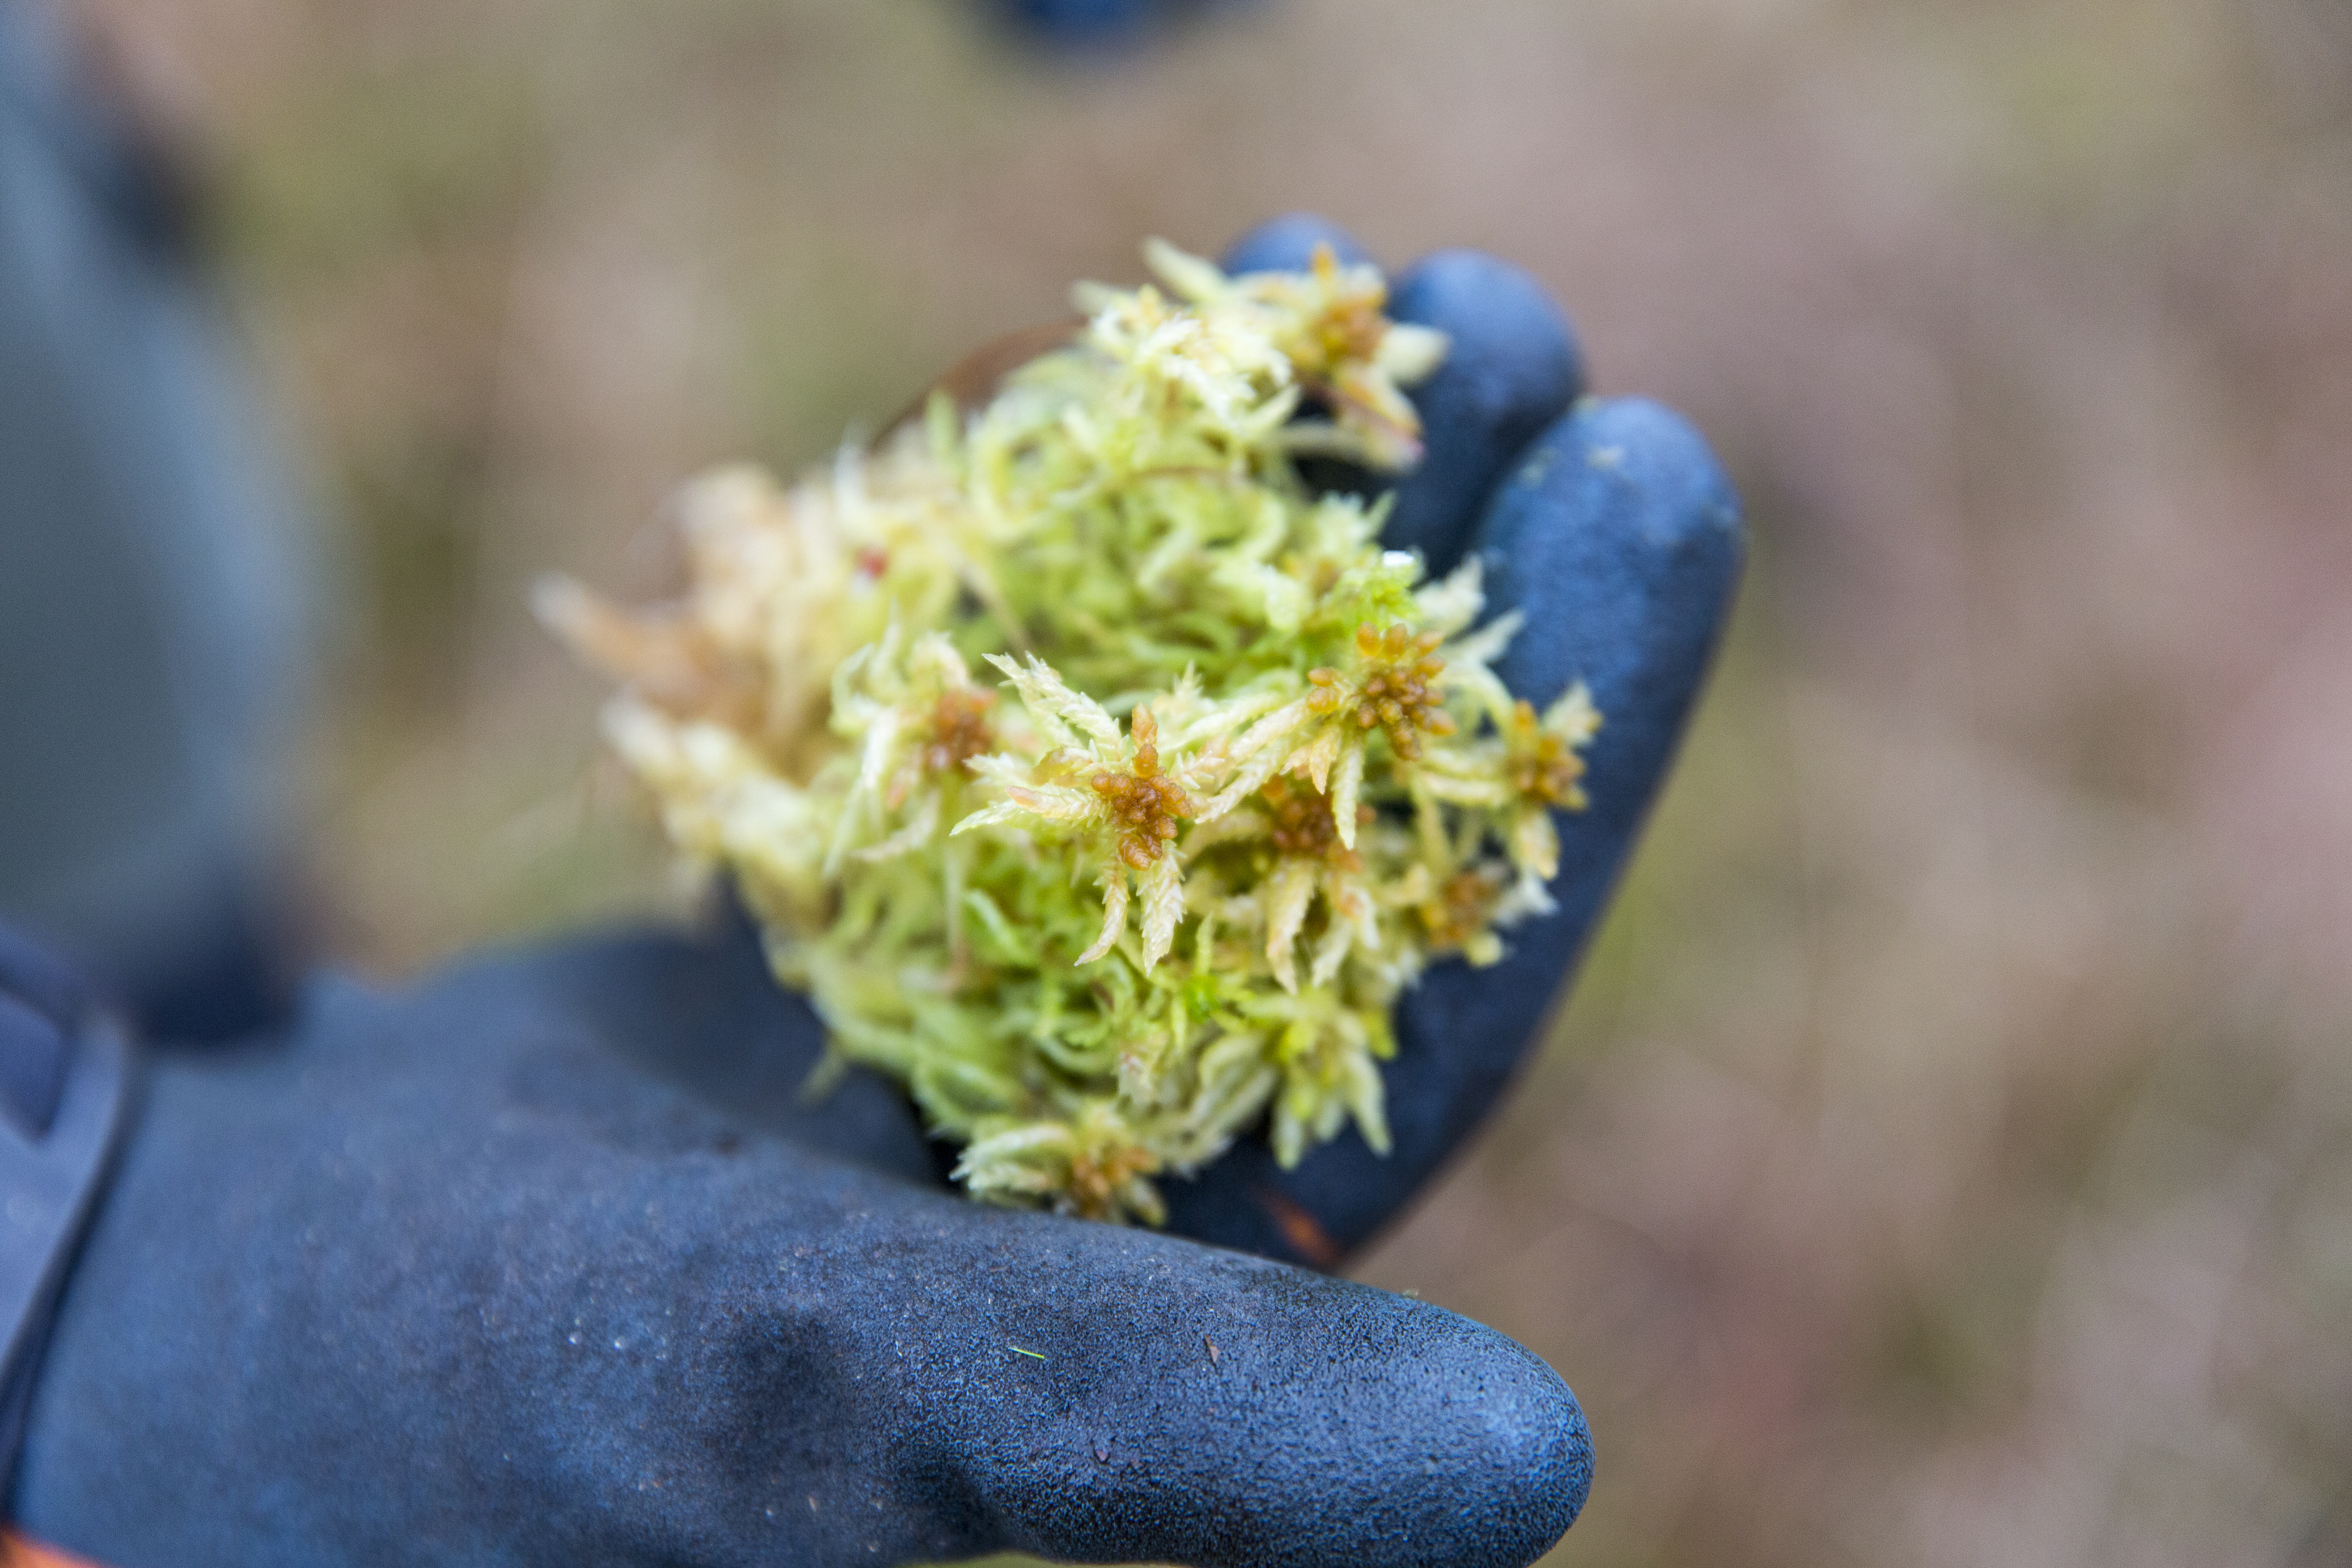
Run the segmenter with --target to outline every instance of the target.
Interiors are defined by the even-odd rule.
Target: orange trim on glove
[[[0,1568],[98,1568],[88,1561],[35,1542],[13,1531],[0,1531]]]

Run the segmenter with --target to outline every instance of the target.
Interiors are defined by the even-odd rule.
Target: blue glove
[[[1742,555],[1734,500],[1702,442],[1675,416],[1648,404],[1581,402],[1578,358],[1560,317],[1526,277],[1484,256],[1446,253],[1400,279],[1397,310],[1453,335],[1447,367],[1418,391],[1432,457],[1401,489],[1394,528],[1435,560],[1478,551],[1496,605],[1528,616],[1500,673],[1538,700],[1583,678],[1607,718],[1591,754],[1591,810],[1564,819],[1559,914],[1514,931],[1514,955],[1490,970],[1434,969],[1404,1005],[1388,1095],[1397,1149],[1386,1162],[1343,1140],[1283,1173],[1253,1144],[1171,1193],[1173,1236],[983,1207],[948,1194],[916,1120],[890,1085],[858,1074],[814,1107],[797,1095],[823,1037],[804,1001],[774,986],[748,932],[613,935],[482,961],[394,996],[320,982],[287,1037],[152,1063],[142,1116],[63,1299],[33,1400],[14,1507],[29,1533],[121,1568],[392,1563],[897,1563],[1017,1548],[1068,1559],[1298,1565],[1527,1564],[1570,1524],[1589,1487],[1591,1448],[1573,1396],[1549,1367],[1508,1340],[1441,1309],[1198,1241],[1328,1264],[1391,1216],[1484,1113],[1528,1046],[1616,875],[1700,682]],[[1244,242],[1238,266],[1296,265],[1322,231],[1291,219]]]

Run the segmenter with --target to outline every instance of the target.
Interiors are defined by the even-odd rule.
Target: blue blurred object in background
[[[1215,9],[1236,7],[1241,0],[992,0],[995,7],[1013,26],[1030,37],[1066,47],[1124,44],[1141,38],[1152,27]]]
[[[187,206],[169,172],[86,88],[58,18],[39,5],[0,5],[0,916],[38,933],[102,976],[154,1032],[198,1038],[233,1034],[268,1020],[285,977],[272,837],[302,637],[296,538],[210,300],[191,266]]]

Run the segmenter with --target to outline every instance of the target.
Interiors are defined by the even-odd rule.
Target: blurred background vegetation
[[[1722,669],[1583,984],[1521,1091],[1464,1163],[1358,1271],[1500,1327],[1564,1372],[1593,1419],[1601,1478],[1555,1564],[2314,1564],[2352,1562],[2352,5],[2341,0],[1295,0],[1216,9],[1139,52],[1057,61],[1021,51],[953,0],[79,0],[122,82],[187,152],[236,312],[311,494],[336,589],[305,793],[304,863],[334,959],[394,977],[472,944],[679,902],[646,816],[593,753],[594,691],[528,623],[526,584],[547,567],[641,594],[667,581],[658,507],[682,475],[740,455],[793,469],[886,418],[972,342],[1060,313],[1072,279],[1133,279],[1147,234],[1207,252],[1267,215],[1309,206],[1345,222],[1394,265],[1438,245],[1484,246],[1540,275],[1580,322],[1601,389],[1672,401],[1717,441],[1751,505],[1759,553]]]

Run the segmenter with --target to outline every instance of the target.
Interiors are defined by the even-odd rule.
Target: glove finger
[[[1383,540],[1391,547],[1420,552],[1433,576],[1450,572],[1463,557],[1475,525],[1514,458],[1543,429],[1563,413],[1584,390],[1584,360],[1568,320],[1540,284],[1517,267],[1478,251],[1448,249],[1426,257],[1396,279],[1389,312],[1399,321],[1437,329],[1449,337],[1449,351],[1436,371],[1408,393],[1423,421],[1424,455],[1396,484]]]
[[[1518,609],[1527,622],[1496,668],[1511,690],[1543,707],[1578,679],[1587,683],[1604,722],[1588,754],[1587,810],[1555,816],[1561,844],[1555,912],[1511,928],[1507,957],[1484,970],[1455,961],[1434,965],[1397,1006],[1398,1057],[1383,1071],[1392,1151],[1381,1156],[1351,1130],[1285,1173],[1263,1142],[1244,1142],[1192,1182],[1167,1182],[1172,1230],[1221,1244],[1329,1268],[1391,1218],[1487,1111],[1525,1055],[1608,899],[1671,759],[1729,607],[1745,552],[1737,500],[1704,439],[1675,414],[1648,401],[1584,402],[1539,437],[1491,505],[1474,540],[1495,614]]]
[[[1345,230],[1318,215],[1295,211],[1269,220],[1244,235],[1226,250],[1218,264],[1229,277],[1252,272],[1304,270],[1310,266],[1318,246],[1329,245],[1339,261],[1353,265],[1370,259],[1368,251]]]
[[[821,1390],[845,1403],[850,1418],[801,1403],[809,1430],[863,1432],[877,1467],[897,1470],[893,1505],[928,1518],[929,1539],[905,1541],[900,1553],[943,1560],[983,1550],[1022,1550],[1062,1561],[1364,1568],[1440,1563],[1468,1568],[1517,1568],[1538,1558],[1571,1524],[1591,1486],[1591,1437],[1573,1394],[1545,1363],[1502,1335],[1430,1304],[1147,1233],[927,1200],[893,1226],[893,1279],[875,1278],[876,1226],[842,1225],[805,1276],[845,1307],[790,1330],[807,1349],[747,1364],[741,1407],[786,1412]],[[879,1410],[870,1389],[898,1391]]]

